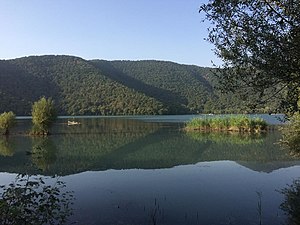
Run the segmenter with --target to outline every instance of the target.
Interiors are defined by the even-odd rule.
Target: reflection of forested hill
[[[278,169],[291,167],[296,165],[300,165],[300,161],[298,160],[294,160],[296,161],[277,162],[267,162],[263,163],[257,162],[248,162],[242,161],[236,162],[239,164],[250,169],[251,170],[261,172],[270,173]]]
[[[18,115],[29,115],[32,103],[42,96],[51,97],[55,100],[60,115],[116,115],[155,114],[182,114],[204,112],[243,112],[249,110],[245,101],[234,95],[221,93],[213,89],[216,80],[212,78],[212,69],[161,61],[123,61],[85,60],[81,58],[70,56],[34,56],[8,60],[0,60],[0,112],[12,110]],[[277,108],[278,102],[273,102],[263,106],[257,110],[265,111]],[[250,96],[248,103],[257,101]]]
[[[268,172],[283,167],[293,165],[293,158],[288,155],[277,146],[273,144],[278,138],[275,133],[264,136],[235,136],[223,134],[200,134],[191,136],[171,127],[157,123],[146,123],[136,120],[127,120],[93,119],[82,121],[81,126],[68,127],[62,122],[55,125],[54,129],[59,129],[62,133],[47,138],[18,136],[13,136],[7,139],[0,139],[0,171],[20,173],[24,172],[39,173],[50,175],[57,174],[64,175],[93,170],[98,171],[112,169],[129,169],[136,168],[145,169],[168,168],[180,165],[194,164],[198,162],[207,161],[229,160],[240,162],[251,169]]]

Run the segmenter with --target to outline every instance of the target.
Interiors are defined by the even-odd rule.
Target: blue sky
[[[201,66],[212,66],[211,60],[220,65],[220,60],[212,53],[213,45],[204,40],[207,35],[207,23],[201,23],[202,15],[198,13],[199,6],[206,0],[25,0],[0,0],[0,25],[1,29],[0,42],[0,59],[7,59],[33,55],[56,54],[75,55],[86,59],[127,60],[139,60],[148,59],[165,60],[188,64],[193,64]]]

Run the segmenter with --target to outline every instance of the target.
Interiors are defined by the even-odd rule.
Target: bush
[[[298,112],[291,117],[289,123],[282,129],[283,137],[281,141],[281,142],[284,146],[288,147],[292,154],[300,154],[300,113]]]
[[[67,191],[65,182],[59,180],[58,178],[51,182],[47,177],[27,175],[25,174],[18,174],[15,180],[7,185],[1,185],[0,188],[1,193],[0,198],[0,224],[12,225],[15,224],[19,225],[32,224],[36,225],[49,224],[67,224],[69,218],[73,213],[72,205],[74,201],[73,191]]]
[[[32,107],[32,117],[33,127],[31,133],[33,135],[48,135],[49,133],[49,129],[51,125],[56,118],[56,114],[54,106],[54,102],[51,98],[47,99],[43,96],[39,101],[35,102]]]
[[[1,134],[6,135],[10,134],[9,133],[9,129],[15,124],[15,115],[14,113],[10,111],[11,112],[5,112],[0,115],[0,130]]]

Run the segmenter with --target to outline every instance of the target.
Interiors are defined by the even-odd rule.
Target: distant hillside
[[[76,57],[64,56],[41,56],[37,57],[29,57],[5,61],[0,62],[0,81],[1,102],[0,111],[14,110],[19,115],[29,115],[31,108],[31,104],[42,96],[51,97],[55,100],[59,114],[76,115],[95,115],[152,114],[160,114],[165,113],[168,109],[160,102],[155,99],[127,87],[105,76],[88,61]]]
[[[224,95],[215,91],[213,87],[215,82],[212,78],[212,69],[161,61],[123,61],[85,60],[81,58],[70,56],[34,56],[8,60],[0,60],[0,112],[13,110],[17,115],[29,115],[32,103],[42,96],[51,97],[55,100],[59,115],[126,115],[149,114],[179,114],[211,112],[243,112],[248,110],[247,105],[236,96],[228,94]],[[277,107],[277,103],[273,102],[271,106],[263,106],[260,111]]]
[[[192,66],[182,65],[171,62],[157,61],[114,61],[110,62],[101,60],[94,60],[93,63],[99,70],[109,78],[118,82],[139,92],[141,92],[158,100],[168,107],[172,113],[193,113],[202,112],[204,105],[212,93],[212,86],[204,77],[205,74],[210,73],[209,69]]]

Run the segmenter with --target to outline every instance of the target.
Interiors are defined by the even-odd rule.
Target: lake
[[[9,138],[0,137],[0,185],[7,185],[1,189],[4,197],[10,201],[10,208],[15,207],[19,198],[27,202],[29,206],[22,215],[27,213],[29,224],[34,211],[40,216],[37,220],[53,216],[59,223],[88,225],[97,224],[120,224],[125,225],[152,224],[202,224],[213,225],[230,224],[234,225],[261,224],[299,224],[300,194],[300,160],[291,156],[277,144],[280,138],[280,133],[276,131],[261,135],[255,135],[204,133],[187,133],[182,130],[185,122],[195,116],[139,116],[117,117],[60,117],[52,128],[52,135],[46,138],[24,136],[24,132],[30,129],[31,121],[25,118],[19,119]],[[272,124],[279,124],[277,116],[259,115]],[[18,194],[22,187],[28,197],[24,200]],[[80,125],[68,126],[67,120],[79,121]],[[48,193],[47,197],[40,193]],[[36,200],[40,204],[33,204]],[[23,178],[17,175],[24,174]]]

